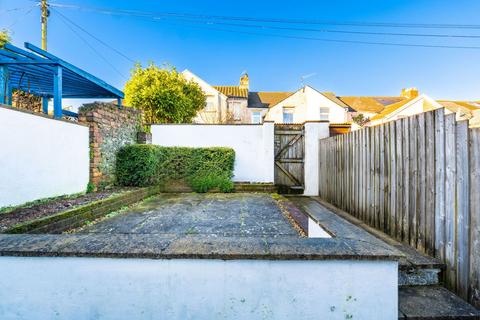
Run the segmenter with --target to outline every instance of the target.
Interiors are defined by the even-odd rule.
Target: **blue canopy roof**
[[[45,98],[54,98],[54,112],[55,116],[61,116],[61,98],[114,98],[121,100],[124,96],[123,92],[108,84],[102,80],[79,68],[29,43],[25,43],[25,47],[28,51],[17,47],[7,43],[0,51],[0,103],[11,104],[11,89],[17,89],[26,91]]]

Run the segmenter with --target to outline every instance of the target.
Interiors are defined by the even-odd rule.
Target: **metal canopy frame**
[[[3,49],[0,49],[0,103],[8,105],[12,105],[12,89],[22,90],[42,97],[42,106],[44,114],[48,112],[48,103],[49,99],[53,98],[54,110],[54,118],[61,118],[63,112],[62,107],[62,98],[116,98],[120,107],[121,101],[124,97],[124,93],[100,79],[81,69],[27,42],[24,45],[29,51],[19,48],[10,44],[6,44]]]

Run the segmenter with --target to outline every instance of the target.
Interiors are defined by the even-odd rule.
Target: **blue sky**
[[[416,86],[420,91],[438,99],[480,100],[480,50],[444,49],[381,46],[337,43],[274,37],[213,30],[208,28],[243,30],[256,33],[266,33],[334,39],[369,41],[480,46],[480,39],[441,39],[363,35],[329,34],[308,32],[248,29],[229,26],[212,26],[167,20],[154,20],[129,16],[108,15],[75,9],[57,8],[62,14],[129,57],[144,64],[151,60],[159,64],[167,62],[181,70],[188,68],[213,85],[234,85],[243,71],[249,71],[251,91],[292,91],[301,86],[300,77],[307,74],[317,73],[305,81],[319,90],[334,92],[339,95],[398,95],[402,88]],[[155,1],[139,0],[135,1],[51,0],[52,3],[119,9],[162,12],[178,12],[210,15],[343,21],[411,23],[479,24],[480,1],[403,0],[393,1],[249,1]],[[120,73],[114,70],[100,58],[65,25],[61,17],[54,10],[49,18],[48,50],[122,89],[126,80],[121,74],[127,77],[133,64],[78,30]],[[27,41],[40,46],[40,9],[31,0],[0,0],[0,29],[11,28],[14,45]],[[424,33],[438,33],[480,35],[480,30],[379,28],[306,25],[297,27],[337,30]],[[1,10],[30,7],[23,10],[5,12]]]

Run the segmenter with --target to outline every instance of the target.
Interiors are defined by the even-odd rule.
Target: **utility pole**
[[[47,49],[47,21],[49,14],[47,0],[41,0],[41,16],[42,36],[42,49],[46,51]]]

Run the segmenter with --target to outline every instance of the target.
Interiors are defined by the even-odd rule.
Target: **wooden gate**
[[[275,183],[281,193],[303,193],[304,187],[304,126],[301,124],[275,124],[275,135],[274,139],[275,147]]]

